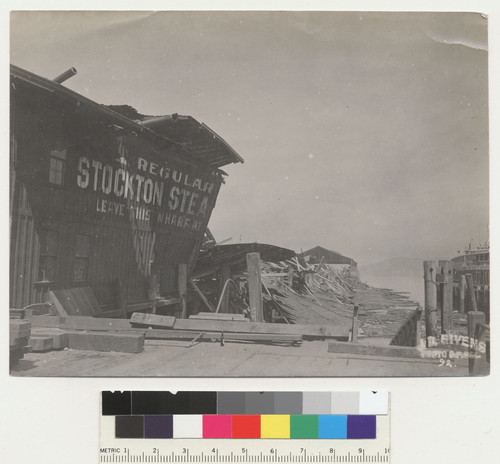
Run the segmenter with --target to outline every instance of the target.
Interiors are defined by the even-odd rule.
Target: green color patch
[[[319,420],[318,415],[290,415],[290,438],[295,439],[310,438],[317,439],[319,431]]]

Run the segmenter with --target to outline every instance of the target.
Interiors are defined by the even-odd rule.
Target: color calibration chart
[[[335,463],[342,462],[390,463],[390,440],[389,393],[380,391],[342,392],[222,392],[192,391],[188,392],[142,391],[115,392],[105,391],[101,394],[100,462],[133,463],[216,463],[315,462]]]

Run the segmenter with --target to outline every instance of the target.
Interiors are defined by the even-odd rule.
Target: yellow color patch
[[[283,438],[290,439],[290,415],[261,415],[261,438]]]

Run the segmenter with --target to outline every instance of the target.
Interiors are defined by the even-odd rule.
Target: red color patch
[[[261,438],[261,415],[232,415],[232,438]]]

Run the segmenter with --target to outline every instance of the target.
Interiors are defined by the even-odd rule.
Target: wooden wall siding
[[[189,262],[197,241],[193,239],[158,232],[133,230],[122,227],[116,227],[111,224],[71,223],[51,220],[40,223],[40,228],[52,228],[58,231],[58,245],[56,261],[56,280],[50,283],[38,283],[39,253],[39,233],[36,228],[34,215],[18,214],[12,217],[14,236],[12,254],[11,307],[23,307],[29,304],[47,301],[49,289],[77,287],[89,284],[101,305],[114,305],[116,297],[115,292],[116,279],[120,279],[126,290],[126,296],[129,303],[144,301],[147,297],[147,278],[152,272],[160,277],[160,291],[162,295],[175,294],[177,290],[177,270],[178,264]],[[91,252],[89,258],[88,279],[82,282],[73,280],[73,267],[77,234],[88,234],[91,238]]]
[[[17,238],[14,242],[11,251],[11,274],[10,307],[15,307],[20,308],[32,303],[36,302],[34,289],[33,285],[37,278],[38,267],[39,247],[38,238],[35,232],[34,221],[34,217],[23,214],[19,214],[12,217],[12,230]]]
[[[11,165],[15,170],[11,212],[11,307],[22,307],[32,303],[48,301],[48,291],[52,289],[90,286],[101,305],[116,305],[116,280],[120,279],[128,304],[147,299],[148,278],[150,274],[158,275],[161,295],[177,293],[177,270],[179,264],[191,264],[196,256],[222,182],[221,176],[210,168],[184,164],[177,156],[175,147],[158,147],[136,135],[126,134],[128,166],[137,173],[140,157],[151,163],[168,163],[169,169],[184,173],[182,181],[158,177],[164,184],[165,196],[161,205],[146,205],[151,211],[151,220],[142,220],[128,214],[129,207],[145,206],[142,200],[131,200],[116,196],[114,192],[106,194],[100,188],[83,188],[77,184],[79,158],[83,155],[118,169],[120,155],[116,129],[79,114],[75,102],[61,103],[52,95],[45,94],[32,98],[16,96],[13,123],[16,154],[16,163]],[[166,211],[170,190],[174,186],[202,194],[207,193],[192,183],[194,178],[213,184],[208,196],[206,214],[198,217],[200,226],[196,229],[157,221],[158,214]],[[43,230],[56,230],[58,241],[54,282],[38,282],[40,235]],[[77,281],[73,278],[77,234],[90,235],[90,254],[88,258],[88,275],[86,280]],[[64,182],[61,186],[49,184],[50,151],[59,143],[67,149]],[[104,199],[122,204],[127,214],[107,214],[98,210],[98,202]],[[143,176],[151,174],[140,171]]]

